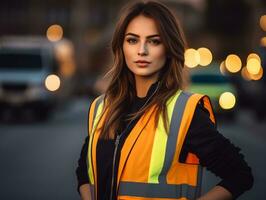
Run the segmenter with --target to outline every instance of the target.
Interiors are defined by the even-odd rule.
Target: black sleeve
[[[181,156],[183,155],[183,158],[180,158],[181,160],[185,158],[184,156],[189,152],[194,153],[199,159],[201,165],[205,167],[214,174],[222,179],[219,185],[227,189],[232,194],[234,199],[235,199],[245,191],[250,189],[253,184],[253,176],[250,168],[245,161],[243,155],[239,153],[240,149],[232,144],[230,141],[217,131],[216,127],[209,118],[209,114],[207,110],[200,103],[196,109],[182,149]]]
[[[80,186],[84,184],[89,183],[88,171],[87,162],[87,157],[89,141],[89,134],[85,139],[85,141],[82,147],[80,155],[78,162],[78,165],[76,169],[76,175],[78,183],[77,188],[78,193],[79,191]],[[89,109],[87,113],[87,122],[89,122],[89,118],[91,105],[90,103]],[[89,130],[89,128],[87,125],[87,130]],[[93,99],[92,103],[94,101]],[[86,124],[89,125],[89,123]]]
[[[76,169],[76,176],[78,181],[78,185],[77,189],[79,193],[79,187],[84,184],[89,183],[89,180],[87,172],[87,163],[86,163],[88,147],[89,140],[89,136],[87,136],[84,143],[81,151],[79,160],[78,161],[78,165]]]

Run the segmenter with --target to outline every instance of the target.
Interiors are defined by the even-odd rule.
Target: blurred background
[[[79,199],[76,186],[75,170],[81,147],[87,134],[87,112],[92,99],[104,91],[108,83],[108,79],[103,79],[103,74],[110,68],[112,61],[110,42],[120,8],[127,1],[119,0],[107,0],[103,1],[89,0],[1,0],[0,7],[0,160],[0,199],[57,199]],[[265,77],[264,72],[266,65],[266,0],[161,0],[174,11],[183,27],[189,46],[185,53],[186,70],[190,76],[186,90],[208,94],[212,101],[218,120],[219,131],[241,148],[245,158],[252,168],[255,179],[254,187],[238,199],[245,200],[256,199],[261,200],[266,199],[265,185],[266,181],[266,160],[264,159],[266,151],[266,108]],[[204,193],[220,180],[206,170],[204,174],[203,192]]]

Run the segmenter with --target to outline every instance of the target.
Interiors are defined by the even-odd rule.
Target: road
[[[24,121],[23,123],[2,121],[0,124],[0,156],[1,160],[0,171],[0,200],[15,200],[19,199],[28,200],[78,200],[79,196],[76,190],[75,170],[81,146],[86,135],[86,125],[87,111],[90,101],[89,97],[80,99],[75,99],[66,106],[60,108],[48,122],[40,122]],[[253,169],[255,180],[254,188],[240,197],[239,200],[249,200],[253,199],[260,200],[266,199],[265,182],[266,184],[266,174],[264,171],[266,168],[266,161],[265,157],[266,149],[266,122],[258,123],[253,118],[252,113],[246,111],[242,111],[238,113],[236,121],[220,121],[218,126],[221,133],[232,140],[234,144],[241,147],[246,159]],[[220,180],[205,170],[203,182],[203,191],[205,192]]]

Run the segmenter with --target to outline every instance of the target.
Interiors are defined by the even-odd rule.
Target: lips
[[[145,63],[150,64],[151,62],[144,60],[137,60],[136,63]]]
[[[135,62],[138,66],[143,67],[144,67],[150,64],[151,62],[144,60],[139,60]]]

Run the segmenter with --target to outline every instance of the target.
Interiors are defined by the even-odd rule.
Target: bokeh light
[[[45,86],[47,89],[47,90],[51,91],[55,91],[59,89],[60,85],[60,78],[56,75],[52,74],[48,76],[47,77],[45,80]]]
[[[241,75],[243,78],[244,79],[248,81],[252,80],[251,79],[249,72],[248,72],[246,67],[247,66],[243,67],[241,71]]]
[[[240,71],[242,64],[241,60],[238,56],[234,54],[229,54],[231,55],[228,55],[225,61],[225,65],[227,70],[232,73],[236,73],[236,72]]]
[[[188,49],[185,52],[185,65],[190,68],[193,68],[197,66],[200,62],[200,55],[198,51],[192,48]]]
[[[250,74],[255,75],[259,73],[261,66],[259,61],[255,58],[252,58],[248,60],[247,63],[247,70]]]
[[[221,74],[225,75],[226,74],[226,70],[225,63],[223,60],[220,65],[220,70]]]
[[[260,69],[258,73],[259,74],[250,74],[250,78],[253,80],[257,80],[256,81],[261,79],[263,76],[263,69],[261,66]]]
[[[207,48],[203,47],[201,49],[200,47],[197,51],[199,52],[200,56],[200,60],[199,65],[204,66],[205,66],[209,65],[212,61],[212,57],[213,58],[211,51]]]
[[[247,61],[252,58],[253,58],[257,59],[261,64],[261,60],[259,55],[255,53],[252,53],[248,55],[247,60]]]
[[[263,76],[263,69],[261,66],[259,72],[256,74],[252,74],[248,72],[247,67],[243,67],[241,71],[241,74],[244,79],[248,81],[253,80],[258,81],[256,80],[260,80]]]
[[[266,47],[266,37],[262,37],[260,41],[260,45]]]
[[[233,93],[229,92],[225,92],[221,94],[219,99],[219,103],[222,108],[225,109],[230,109],[234,107],[236,102],[236,98]]]
[[[46,32],[47,37],[50,41],[55,42],[61,40],[63,36],[63,29],[60,25],[54,24],[55,25],[51,25],[47,30],[47,34]]]
[[[260,18],[260,26],[262,29],[262,30],[266,31],[266,15],[262,15]]]

